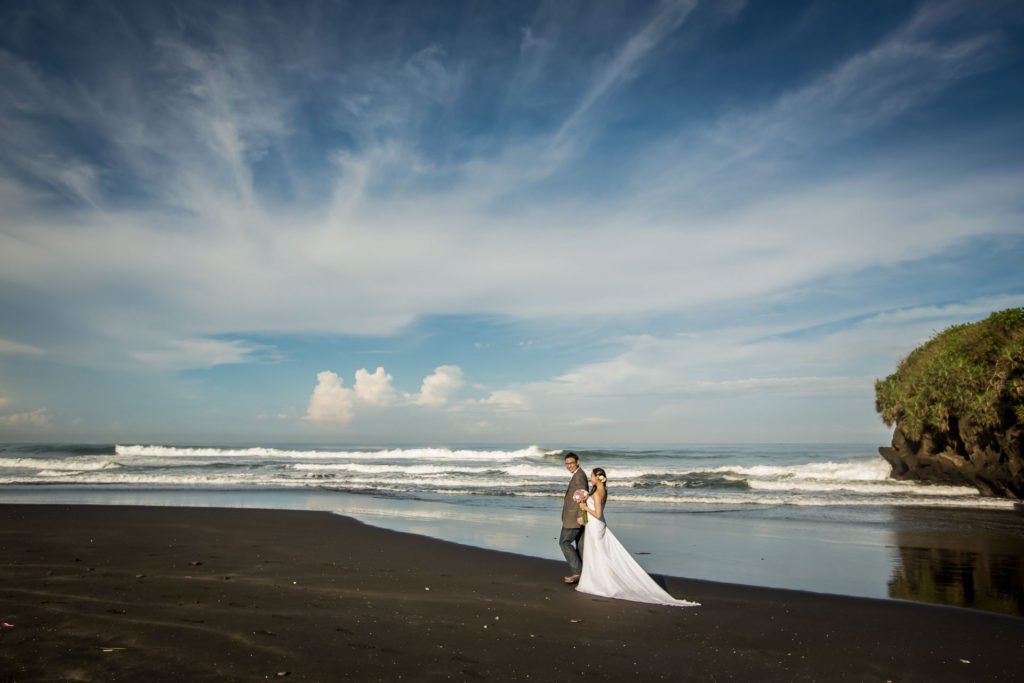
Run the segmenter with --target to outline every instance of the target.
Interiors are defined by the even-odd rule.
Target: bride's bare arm
[[[602,517],[603,511],[603,507],[607,497],[607,493],[603,491],[597,491],[588,499],[593,501],[593,508],[588,507],[587,502],[580,502],[579,505],[581,509],[593,514],[599,518]]]

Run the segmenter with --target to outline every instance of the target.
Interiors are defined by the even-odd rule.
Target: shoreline
[[[860,597],[909,600],[1024,616],[1024,519],[1016,512],[981,510],[942,514],[933,508],[851,509],[815,511],[799,507],[705,510],[653,513],[618,507],[615,516],[615,533],[649,572],[737,584]],[[350,517],[377,527],[416,534],[482,548],[562,561],[557,545],[557,529],[550,528],[558,510],[544,500],[476,497],[469,501],[433,501],[302,490],[225,491],[196,488],[189,490],[87,490],[83,488],[16,487],[5,489],[4,502],[32,504],[190,507],[326,511]]]
[[[698,608],[660,607],[581,595],[561,584],[564,563],[470,546],[375,527],[329,512],[244,509],[0,504],[0,546],[4,555],[2,620],[14,625],[0,629],[0,680],[104,679],[109,680],[251,680],[286,672],[289,680],[446,679],[549,680],[566,676],[669,678],[791,680],[912,680],[1013,679],[1024,652],[1024,619],[965,609],[662,577],[672,595],[704,603]]]

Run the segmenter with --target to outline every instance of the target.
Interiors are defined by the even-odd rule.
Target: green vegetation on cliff
[[[1024,308],[1014,308],[991,314],[987,319],[975,323],[958,325],[946,329],[912,352],[900,363],[895,373],[876,383],[876,408],[888,427],[897,424],[906,437],[916,441],[928,430],[947,431],[951,420],[966,421],[979,427],[999,429],[1015,422],[1024,424]]]

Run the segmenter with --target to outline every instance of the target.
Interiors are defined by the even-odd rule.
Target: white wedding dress
[[[677,606],[699,606],[699,603],[675,599],[655,582],[634,559],[608,528],[603,517],[599,518],[593,513],[593,503],[589,498],[586,503],[591,510],[585,530],[582,573],[576,590],[587,594],[646,603]]]

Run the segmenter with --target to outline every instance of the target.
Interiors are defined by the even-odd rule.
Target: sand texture
[[[345,517],[316,512],[186,508],[29,505],[0,505],[0,621],[12,625],[0,627],[0,681],[512,680],[857,681],[1017,680],[1024,657],[1024,619],[955,608],[739,586],[666,577],[663,583],[674,596],[704,603],[700,608],[658,607],[581,595],[561,583],[564,563],[480,549],[371,527]]]

